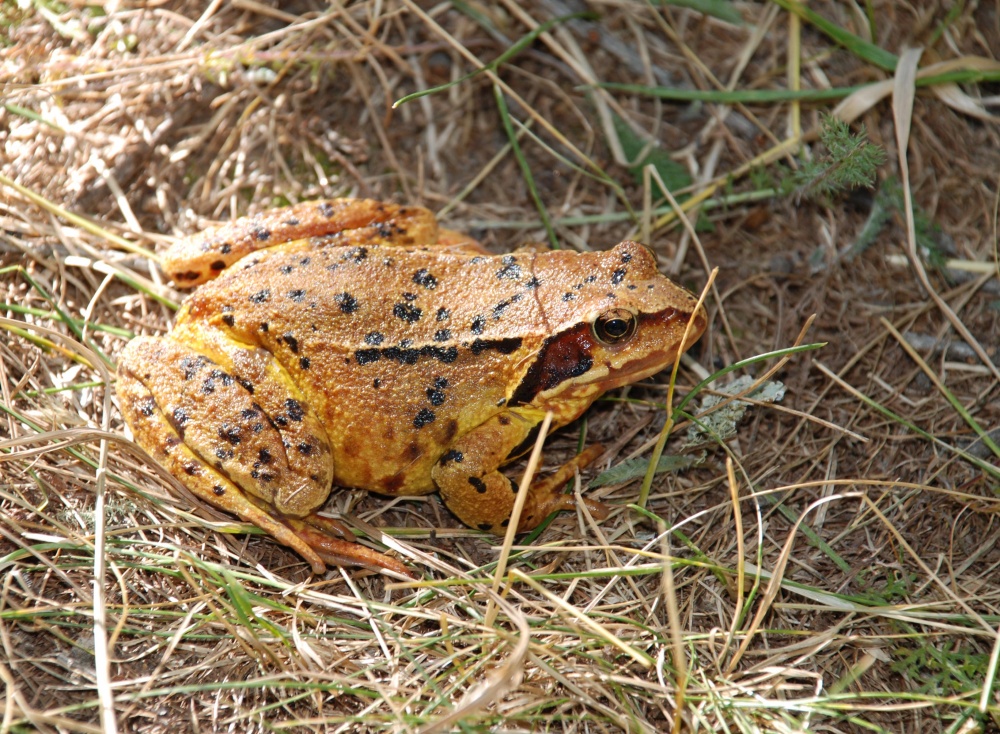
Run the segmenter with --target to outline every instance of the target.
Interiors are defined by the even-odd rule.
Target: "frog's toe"
[[[562,490],[568,481],[572,480],[577,471],[587,466],[605,451],[601,444],[593,444],[551,474],[535,481],[531,484],[519,526],[519,532],[532,529],[542,522],[549,514],[563,510],[574,510],[578,506],[574,495],[564,494]],[[601,502],[584,497],[581,501],[591,514],[601,521],[609,515],[609,508]]]
[[[295,537],[307,544],[312,551],[329,564],[341,566],[357,566],[376,571],[388,570],[409,578],[415,578],[414,574],[400,561],[354,541],[333,537],[329,533],[329,523],[334,521],[315,515],[311,515],[304,519],[284,518],[283,520],[294,533]]]

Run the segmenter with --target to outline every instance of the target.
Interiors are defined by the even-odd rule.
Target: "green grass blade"
[[[652,5],[663,6],[671,6],[690,9],[719,19],[737,26],[744,26],[743,17],[736,7],[728,0],[651,0]]]
[[[896,55],[848,31],[825,18],[809,8],[794,0],[772,0],[778,5],[785,10],[798,16],[853,54],[868,63],[890,72],[895,70],[898,59]]]
[[[90,339],[83,341],[83,328],[60,307],[56,299],[49,294],[38,282],[33,279],[26,269],[21,268],[21,275],[49,304],[56,316],[55,320],[64,323],[81,343],[84,343],[111,368],[115,368],[114,362]]]
[[[823,372],[834,379],[838,384],[884,416],[904,427],[916,434],[953,453],[971,463],[994,479],[1000,480],[1000,467],[995,466],[959,448],[941,440],[932,434],[924,430],[915,424],[887,408],[847,383],[826,368],[819,366]]]
[[[648,85],[605,82],[598,85],[602,88],[680,102],[698,102],[722,104],[767,104],[793,101],[816,102],[842,99],[871,85],[859,85],[826,89],[795,90],[781,89],[734,90],[706,90],[680,89]],[[1000,80],[1000,72],[975,69],[963,69],[917,78],[916,85],[920,88],[952,83],[959,84],[994,83]]]
[[[745,90],[708,90],[682,89],[633,84],[605,82],[598,85],[605,89],[649,96],[673,101],[727,104],[757,103],[761,104],[794,101],[823,101],[841,99],[862,88],[864,85],[828,89],[806,90],[767,89]]]
[[[494,85],[494,94],[501,120],[526,184],[544,225],[551,245],[554,249],[558,249],[558,241],[550,217],[538,191],[530,166],[525,158],[512,123],[507,103],[502,91],[498,85]]]
[[[813,343],[786,348],[765,353],[739,361],[725,367],[701,381],[674,407],[674,415],[675,421],[684,415],[683,411],[686,406],[704,388],[727,374],[764,361],[809,351],[817,350],[827,346],[826,342]]]
[[[628,169],[638,184],[643,182],[643,167],[650,165],[654,167],[671,193],[689,187],[692,183],[691,176],[685,167],[671,158],[669,152],[644,140],[616,113],[612,112],[613,123],[624,153],[627,158],[631,162]],[[678,197],[681,202],[684,197]]]

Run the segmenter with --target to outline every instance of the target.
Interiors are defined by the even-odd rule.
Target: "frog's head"
[[[577,406],[576,415],[605,391],[646,378],[666,368],[699,339],[707,326],[707,315],[694,296],[659,273],[654,255],[647,248],[628,240],[605,252],[577,253],[553,253],[536,261],[537,295],[551,332],[509,400],[514,405],[525,405],[562,412],[569,402]]]

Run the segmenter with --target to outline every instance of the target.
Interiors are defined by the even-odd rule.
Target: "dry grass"
[[[324,731],[997,731],[1000,709],[994,683],[1000,614],[997,453],[973,433],[1000,426],[1000,316],[996,240],[1000,130],[975,97],[996,93],[1000,24],[995,3],[809,3],[818,15],[894,53],[925,46],[920,68],[952,60],[992,75],[987,83],[926,87],[912,100],[911,55],[882,70],[866,49],[847,51],[776,4],[741,4],[742,27],[688,11],[609,1],[588,4],[600,17],[558,24],[498,69],[391,110],[402,96],[459,78],[576,3],[468,3],[478,17],[449,6],[391,0],[350,5],[166,2],[95,18],[86,7],[20,9],[2,2],[0,175],[106,229],[104,236],[37,205],[10,187],[0,188],[0,271],[5,297],[0,442],[0,731]],[[116,246],[112,233],[154,250],[169,235],[288,201],[353,194],[424,204],[500,251],[546,237],[525,169],[558,237],[566,246],[603,248],[630,235],[647,239],[679,280],[697,289],[717,265],[710,332],[679,375],[679,395],[718,367],[792,345],[811,314],[817,314],[803,341],[824,347],[791,355],[775,375],[788,389],[780,404],[753,406],[733,439],[706,446],[702,465],[655,480],[644,514],[626,507],[639,496],[639,480],[589,491],[617,509],[603,524],[565,514],[511,558],[500,595],[492,591],[497,541],[459,527],[435,497],[393,503],[342,491],[329,505],[389,530],[423,583],[392,586],[385,577],[334,570],[320,580],[284,547],[188,499],[126,440],[108,379],[114,358],[131,333],[160,333],[182,294],[168,288],[148,258]],[[806,90],[886,83],[896,100],[856,97],[839,109],[888,151],[878,190],[908,193],[931,229],[932,261],[896,207],[864,250],[851,249],[881,200],[867,191],[822,201],[766,193],[797,149],[781,143],[802,133],[806,155],[822,157],[814,133],[836,102],[671,102],[632,92],[581,88],[598,81],[712,91],[785,89],[790,82]],[[694,177],[688,215],[701,195],[726,201],[701,212],[698,236],[680,226],[652,179],[634,180],[611,121],[615,114],[673,155]],[[632,388],[626,401],[603,401],[587,417],[586,436],[614,443],[620,460],[652,445],[662,422],[665,383]],[[573,450],[581,429],[572,427],[549,439],[550,457]],[[502,89],[519,147],[511,150],[495,88]],[[909,170],[900,170],[899,142],[907,144]],[[686,452],[677,433],[666,452]],[[777,361],[750,366],[760,376]]]

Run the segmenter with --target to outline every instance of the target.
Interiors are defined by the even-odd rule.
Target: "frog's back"
[[[538,283],[531,273],[535,252],[491,257],[443,252],[438,248],[312,246],[266,250],[247,257],[195,292],[186,304],[178,323],[204,322],[223,331],[239,342],[253,344],[273,354],[325,426],[333,453],[336,483],[388,493],[414,494],[434,491],[430,469],[454,440],[500,411],[544,339],[545,320],[535,293]]]

